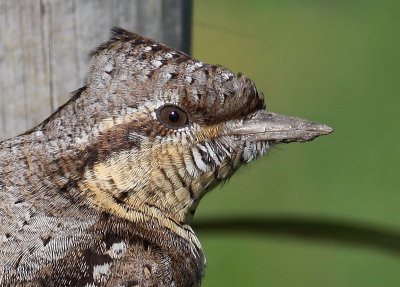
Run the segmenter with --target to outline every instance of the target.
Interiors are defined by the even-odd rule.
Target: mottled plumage
[[[206,264],[200,243],[189,225],[199,201],[208,190],[231,175],[238,167],[266,153],[272,145],[280,142],[307,141],[332,130],[328,127],[263,111],[264,100],[252,81],[242,75],[235,75],[224,67],[206,64],[154,41],[117,28],[110,41],[102,45],[92,53],[92,64],[84,87],[75,92],[70,100],[42,123],[26,133],[0,143],[0,286],[116,286],[199,286]]]

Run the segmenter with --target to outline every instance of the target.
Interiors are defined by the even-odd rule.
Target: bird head
[[[330,133],[332,128],[301,119],[276,114],[265,111],[264,98],[251,80],[240,74],[236,75],[222,66],[209,65],[150,39],[116,28],[111,39],[92,53],[92,67],[88,75],[86,85],[75,98],[74,109],[84,109],[87,116],[79,120],[81,125],[87,125],[85,136],[81,137],[80,143],[89,138],[91,143],[87,151],[92,155],[82,168],[82,177],[78,184],[81,189],[95,206],[122,217],[137,221],[153,218],[165,218],[179,224],[189,223],[200,200],[207,191],[230,176],[242,165],[249,162],[266,153],[274,144],[310,140],[318,136]]]

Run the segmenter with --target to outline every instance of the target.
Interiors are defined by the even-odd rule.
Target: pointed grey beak
[[[245,120],[235,127],[227,132],[230,135],[235,135],[248,138],[255,141],[265,141],[289,143],[290,142],[301,142],[310,141],[319,136],[328,134],[334,131],[332,128],[326,125],[311,122],[300,118],[287,116],[263,111],[259,111],[253,118]]]

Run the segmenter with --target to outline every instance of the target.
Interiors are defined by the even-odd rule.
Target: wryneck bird
[[[190,225],[192,217],[201,198],[216,185],[230,177],[239,167],[265,154],[276,144],[308,141],[332,131],[328,126],[265,111],[264,99],[253,82],[242,74],[236,75],[222,66],[207,64],[157,42],[115,27],[111,39],[92,52],[91,67],[84,86],[75,92],[70,100],[42,123],[23,134],[0,143],[0,286],[185,286],[200,286],[205,261],[201,246]]]

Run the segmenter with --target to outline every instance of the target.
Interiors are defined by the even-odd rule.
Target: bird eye
[[[157,112],[157,116],[159,121],[164,125],[169,128],[174,129],[178,129],[183,127],[187,125],[188,123],[188,118],[186,112],[184,111],[180,108],[176,106],[172,105],[168,105],[160,108]]]

